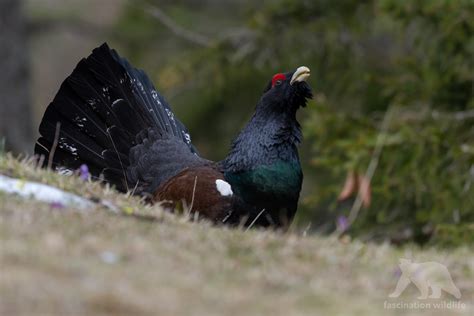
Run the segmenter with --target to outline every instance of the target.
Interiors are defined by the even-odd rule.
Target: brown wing
[[[185,209],[194,213],[198,212],[200,217],[202,216],[216,222],[225,222],[232,212],[233,198],[233,194],[229,184],[225,182],[223,174],[215,168],[211,166],[202,166],[204,167],[187,168],[161,185],[157,190],[153,199],[156,202],[163,202],[164,206],[172,210],[176,208],[179,202],[183,202]]]

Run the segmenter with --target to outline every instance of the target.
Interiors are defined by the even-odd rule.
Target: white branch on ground
[[[57,188],[44,184],[12,178],[2,175],[0,175],[0,192],[4,192],[8,194],[14,194],[24,198],[31,198],[42,202],[51,203],[58,203],[66,207],[71,206],[83,210],[93,208],[96,204],[86,199],[71,193],[66,192]]]

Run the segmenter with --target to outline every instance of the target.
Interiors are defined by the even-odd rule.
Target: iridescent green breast
[[[298,200],[302,182],[302,173],[300,164],[296,161],[290,162],[279,160],[271,164],[258,166],[253,169],[246,171],[224,173],[226,180],[231,184],[233,191],[248,203],[256,205],[267,205],[271,206],[281,204],[287,204],[290,200],[292,203]],[[281,205],[283,208],[287,205]]]

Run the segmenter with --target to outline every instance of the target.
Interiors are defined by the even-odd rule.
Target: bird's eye
[[[284,74],[280,73],[275,75],[274,75],[271,82],[271,86],[274,87],[276,85],[281,85],[286,78]]]

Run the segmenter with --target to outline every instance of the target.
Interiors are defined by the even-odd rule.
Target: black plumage
[[[36,144],[35,153],[53,161],[54,168],[61,170],[65,168],[73,170],[86,163],[94,178],[103,179],[122,191],[133,190],[137,194],[147,195],[156,201],[183,199],[195,211],[213,220],[233,224],[243,223],[262,226],[288,226],[295,213],[302,181],[302,173],[298,155],[297,146],[301,140],[301,130],[296,118],[296,112],[311,96],[311,91],[305,80],[309,75],[309,68],[301,67],[294,72],[275,75],[265,89],[252,118],[233,143],[229,155],[222,161],[217,163],[201,158],[192,144],[189,133],[185,127],[174,115],[165,99],[160,95],[144,72],[133,67],[104,43],[88,57],[80,61],[72,73],[62,84],[56,96],[46,110],[39,129],[41,135]],[[58,146],[52,151],[56,132],[59,132]]]
[[[47,108],[39,129],[41,135],[36,144],[35,153],[48,157],[53,144],[58,121],[59,123],[59,143],[55,151],[53,161],[55,167],[66,167],[70,169],[76,169],[83,163],[87,164],[94,177],[104,176],[105,180],[110,182],[122,191],[139,186],[143,190],[150,189],[150,183],[139,183],[148,179],[147,175],[149,154],[153,149],[152,142],[158,141],[166,143],[166,139],[176,139],[170,144],[169,140],[163,149],[170,152],[185,148],[190,157],[194,157],[195,150],[190,141],[189,133],[181,122],[175,118],[166,100],[158,93],[149,79],[143,72],[134,68],[114,51],[109,49],[106,43],[92,52],[88,58],[81,60],[70,76],[65,80],[51,104]],[[181,170],[170,170],[164,164],[158,164],[155,171],[159,174],[173,175]],[[144,150],[149,153],[143,158]]]

